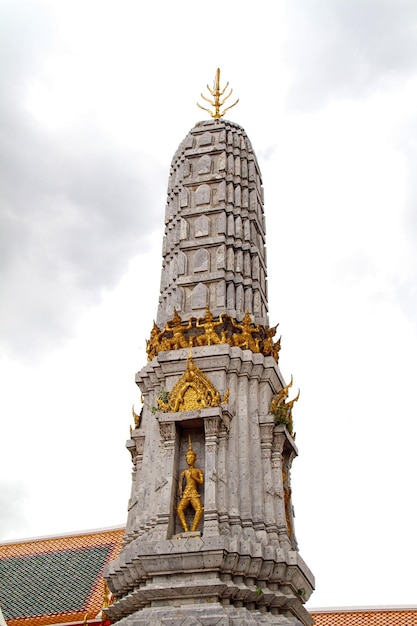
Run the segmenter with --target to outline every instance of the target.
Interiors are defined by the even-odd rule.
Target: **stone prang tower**
[[[124,547],[104,573],[116,601],[105,610],[109,618],[121,626],[254,625],[258,624],[309,625],[314,622],[304,607],[314,588],[314,577],[299,554],[294,529],[290,479],[291,462],[297,454],[292,425],[293,400],[288,399],[292,382],[286,386],[278,366],[280,343],[275,337],[276,327],[269,327],[266,274],[265,233],[262,179],[255,154],[243,128],[222,118],[218,70],[210,101],[214,107],[213,120],[198,123],[179,146],[173,158],[169,178],[159,308],[147,345],[148,362],[135,377],[144,401],[127,445],[133,460],[132,485]]]

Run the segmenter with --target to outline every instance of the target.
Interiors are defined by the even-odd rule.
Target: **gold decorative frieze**
[[[161,330],[154,321],[150,337],[146,344],[148,360],[152,360],[160,351],[172,350],[189,347],[204,346],[227,344],[250,350],[255,353],[261,353],[266,356],[272,356],[278,362],[281,345],[281,338],[274,342],[277,326],[271,327],[252,323],[250,313],[247,311],[241,323],[227,314],[223,314],[216,318],[212,314],[207,306],[205,314],[202,318],[191,318],[185,322],[174,308],[174,315]]]
[[[292,411],[294,403],[299,400],[300,393],[300,389],[297,395],[293,400],[286,402],[288,397],[289,391],[293,384],[293,378],[291,375],[291,380],[289,384],[281,389],[278,393],[272,400],[270,406],[270,412],[275,418],[275,422],[278,424],[284,424],[287,428],[291,435],[293,435],[293,422]]]

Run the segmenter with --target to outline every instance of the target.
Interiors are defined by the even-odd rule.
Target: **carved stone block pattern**
[[[192,293],[192,310],[200,309],[204,309],[208,304],[208,290],[206,285],[202,283],[198,283],[194,289]]]
[[[210,186],[206,184],[203,184],[198,187],[195,193],[195,199],[196,205],[210,204],[211,195],[210,190]]]
[[[195,237],[199,237],[208,236],[210,232],[210,219],[205,215],[201,215],[203,216],[198,217],[196,221],[195,222]]]
[[[208,251],[204,249],[199,249],[194,254],[194,272],[204,272],[209,270],[210,256]]]

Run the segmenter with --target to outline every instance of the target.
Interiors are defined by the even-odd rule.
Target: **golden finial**
[[[201,97],[211,105],[214,107],[214,112],[204,107],[197,103],[197,106],[203,110],[209,113],[212,118],[219,119],[230,109],[236,105],[239,101],[239,98],[231,105],[220,111],[220,109],[233,92],[231,88],[229,92],[222,100],[221,98],[225,93],[229,85],[229,81],[221,91],[220,84],[220,69],[217,68],[214,82],[212,90],[207,84],[207,88],[209,92],[214,99],[213,100],[206,97],[201,93]]]

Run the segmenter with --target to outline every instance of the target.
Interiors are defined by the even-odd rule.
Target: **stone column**
[[[176,489],[176,476],[175,472],[176,462],[176,425],[174,421],[170,422],[163,422],[162,420],[159,424],[160,432],[164,442],[164,465],[163,474],[157,481],[155,491],[155,495],[156,499],[159,504],[158,508],[155,531],[152,538],[155,540],[164,540],[170,537],[174,531],[175,516],[174,504]]]
[[[238,441],[239,485],[239,501],[240,517],[242,528],[247,529],[245,533],[245,538],[252,538],[254,534],[252,512],[251,489],[251,472],[253,469],[248,461],[252,456],[250,448],[251,443],[250,438],[250,430],[248,416],[248,392],[249,382],[246,373],[250,368],[251,364],[247,362],[243,364],[246,371],[241,371],[238,381],[237,413],[236,418],[238,426]]]
[[[278,530],[278,536],[280,544],[284,549],[288,550],[292,549],[286,520],[285,503],[283,481],[282,471],[283,467],[283,449],[285,441],[285,433],[276,426],[273,431],[272,460],[273,481],[275,496],[276,515]]]
[[[131,438],[126,443],[127,448],[131,454],[132,460],[132,479],[131,496],[128,505],[128,517],[125,535],[125,542],[127,542],[134,538],[137,533],[134,533],[135,519],[138,501],[138,486],[137,475],[141,473],[143,457],[145,436],[143,435],[138,435],[138,430],[136,429],[131,432]]]
[[[228,431],[225,424],[221,421],[219,431],[218,458],[217,483],[217,501],[219,520],[219,527],[221,531],[225,532],[226,530],[230,533],[229,520],[227,505],[226,458],[227,443],[228,435]]]
[[[205,436],[205,490],[204,513],[204,536],[219,535],[219,522],[217,496],[218,474],[217,463],[218,441],[220,421],[219,416],[205,418],[204,422]]]
[[[294,522],[294,516],[292,500],[291,477],[291,470],[292,462],[296,455],[293,450],[289,451],[289,452],[284,452],[283,465],[283,480],[284,496],[286,519],[291,543],[294,550],[298,550],[297,539],[296,541]]]
[[[274,424],[270,419],[270,415],[260,419],[261,447],[262,468],[265,518],[265,525],[269,544],[278,544],[278,529],[275,516],[275,501],[277,497],[274,484],[272,461],[272,456],[273,434]]]

